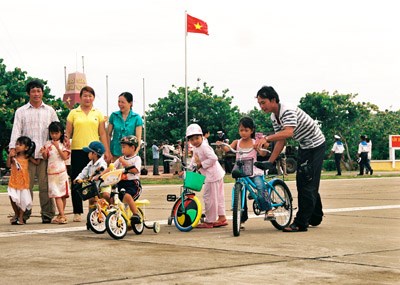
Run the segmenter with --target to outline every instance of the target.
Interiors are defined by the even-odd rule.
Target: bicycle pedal
[[[171,202],[175,202],[177,199],[176,195],[174,194],[167,194],[167,201]]]

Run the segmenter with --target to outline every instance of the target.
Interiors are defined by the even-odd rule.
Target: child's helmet
[[[202,137],[203,133],[201,127],[197,124],[190,124],[187,129],[186,132],[186,137],[189,137],[195,135],[201,135]]]
[[[132,146],[138,147],[139,142],[136,136],[130,135],[128,136],[123,137],[120,141],[121,144],[126,144]]]

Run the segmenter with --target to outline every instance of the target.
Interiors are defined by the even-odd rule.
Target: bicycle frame
[[[247,192],[249,192],[252,198],[258,203],[258,196],[256,193],[255,189],[257,189],[256,185],[255,184],[250,178],[251,177],[243,177],[235,179],[237,183],[238,181],[242,186],[242,198],[241,205],[243,210],[245,203],[245,199],[247,199]],[[275,179],[275,178],[271,179],[267,182],[263,176],[263,180],[266,185],[267,192],[269,197],[270,197],[273,191],[276,194],[279,199],[279,201],[285,201],[285,199],[280,195],[278,191],[276,191],[272,183]],[[271,202],[271,207],[274,208],[278,207],[283,206],[283,203],[275,203]],[[232,193],[233,195],[233,190]]]

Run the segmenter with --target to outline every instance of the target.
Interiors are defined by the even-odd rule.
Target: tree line
[[[340,135],[346,147],[346,160],[353,161],[356,156],[360,135],[367,135],[373,143],[372,154],[372,159],[387,160],[389,156],[389,135],[400,134],[400,110],[396,111],[387,110],[381,111],[376,105],[366,102],[354,102],[358,94],[341,94],[335,91],[332,95],[326,91],[306,93],[301,99],[298,106],[321,123],[321,127],[327,141],[327,155],[333,143],[335,134]],[[256,108],[247,112],[241,112],[238,106],[233,106],[233,96],[228,95],[229,89],[222,90],[221,94],[216,94],[213,87],[202,81],[201,86],[194,88],[188,88],[188,123],[196,122],[209,131],[211,135],[208,141],[215,142],[217,131],[221,130],[225,132],[230,141],[239,138],[238,131],[238,121],[243,116],[249,116],[253,118],[257,127],[257,132],[269,133],[273,131],[269,115]],[[150,146],[153,140],[175,142],[184,138],[186,124],[185,119],[185,88],[172,85],[165,97],[159,98],[157,102],[149,105],[145,113],[146,117],[146,143]],[[0,150],[3,154],[9,143],[15,110],[30,100],[25,91],[25,84],[33,78],[19,68],[7,72],[3,59],[0,59]],[[55,109],[60,120],[64,125],[69,110],[62,100],[52,94],[46,80],[40,79],[45,85],[43,101]],[[148,153],[147,157],[151,157],[150,148],[147,148]],[[289,141],[290,145],[295,145],[295,141]],[[281,102],[285,102],[285,98],[281,98]]]

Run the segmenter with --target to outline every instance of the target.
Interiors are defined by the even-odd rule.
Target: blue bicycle
[[[234,153],[239,153],[239,159],[236,160],[234,169],[232,172],[232,177],[235,178],[235,183],[232,190],[233,194],[233,201],[232,205],[233,211],[233,232],[234,236],[239,236],[241,227],[241,218],[246,201],[248,196],[253,199],[253,210],[256,215],[260,215],[265,209],[265,201],[267,200],[271,202],[271,206],[275,217],[275,219],[270,221],[276,229],[281,230],[289,225],[292,219],[293,212],[292,197],[290,190],[284,181],[272,175],[267,175],[271,170],[275,169],[275,166],[269,162],[255,162],[254,165],[264,171],[264,178],[267,190],[265,193],[258,193],[256,186],[250,178],[253,173],[253,158],[242,158],[242,155],[251,151],[251,149],[238,151],[231,148],[229,144],[221,143],[223,145],[229,148]]]

